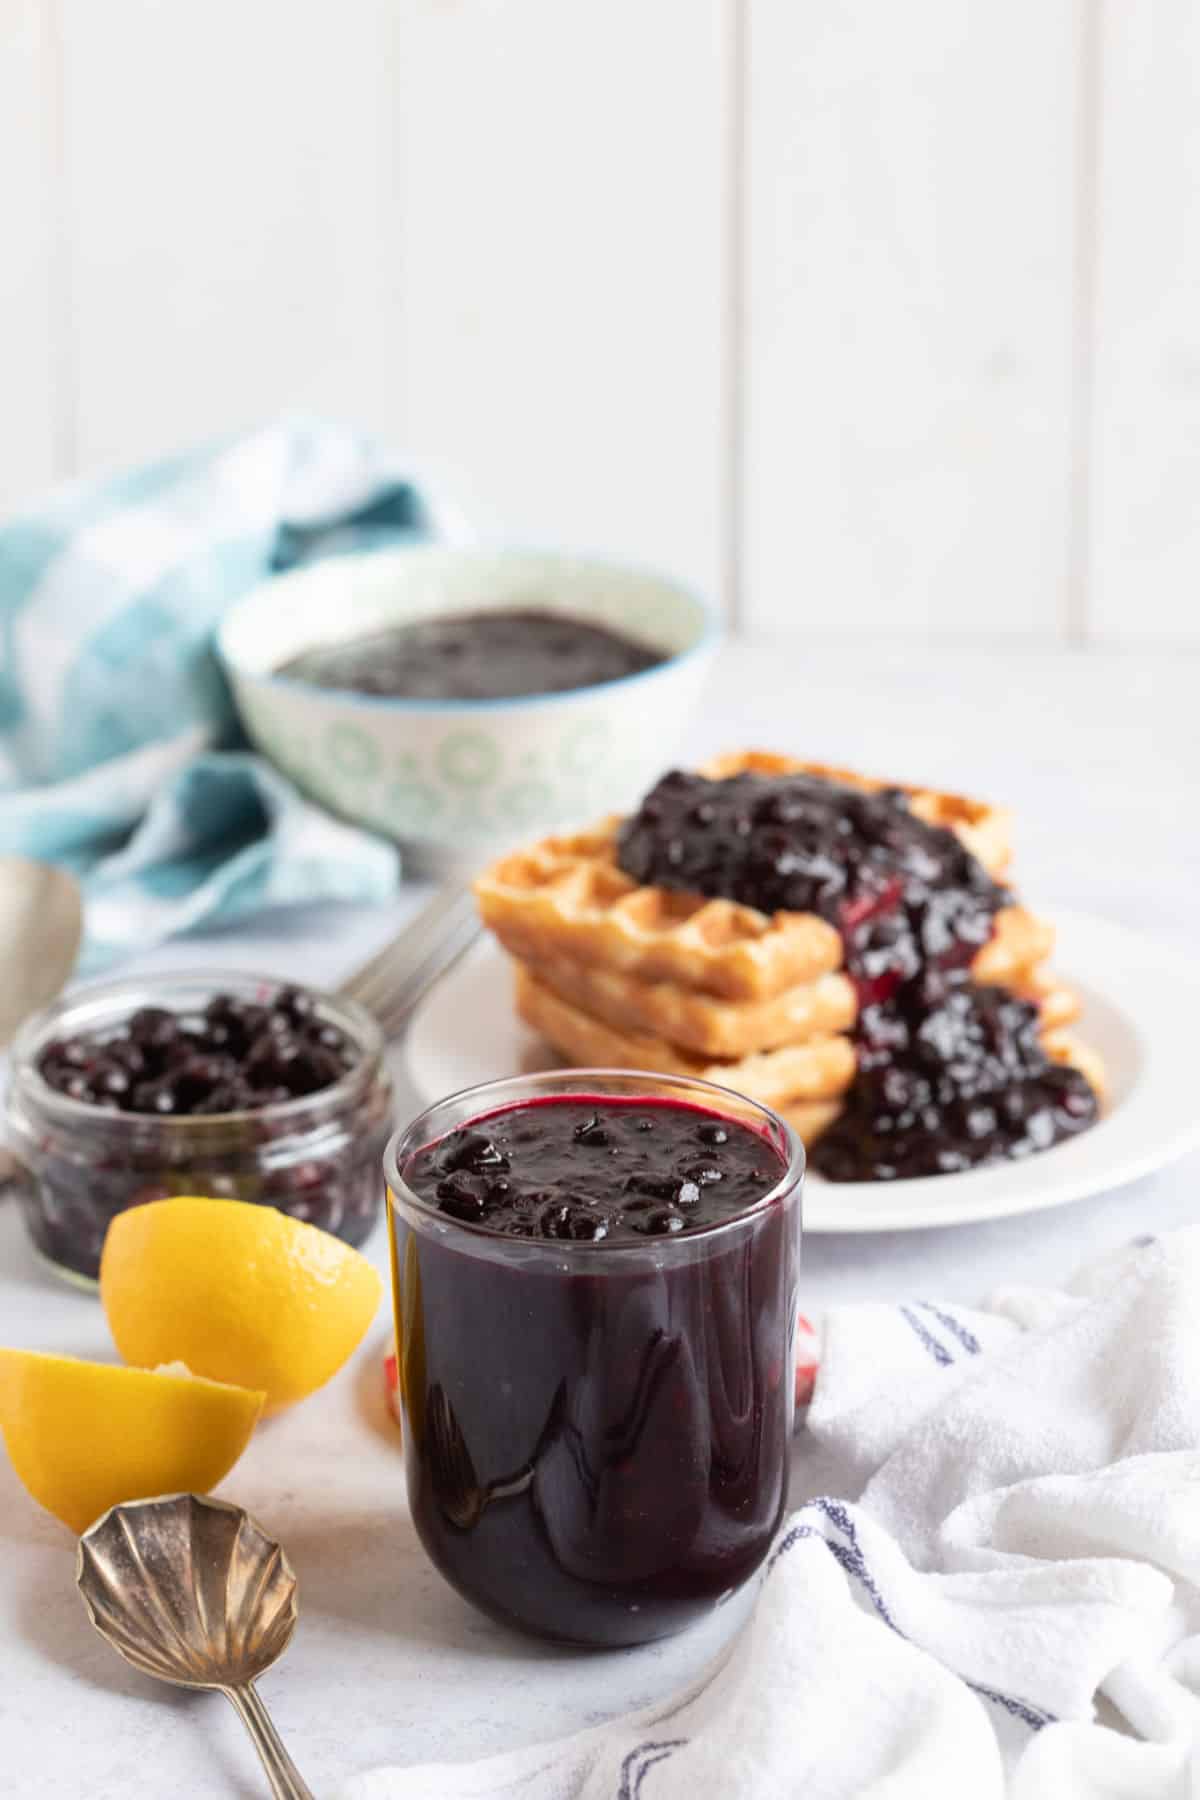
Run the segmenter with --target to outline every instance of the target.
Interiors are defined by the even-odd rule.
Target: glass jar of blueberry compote
[[[381,1157],[391,1126],[391,1089],[380,1031],[366,1011],[338,997],[244,973],[208,972],[109,982],[78,990],[26,1023],[12,1049],[5,1132],[15,1167],[10,1172],[38,1253],[62,1275],[82,1285],[94,1284],[108,1222],[126,1207],[178,1194],[233,1198],[270,1205],[358,1246],[373,1228],[383,1200]]]
[[[678,1632],[722,1603],[761,1567],[786,1507],[793,1422],[803,1148],[788,1124],[744,1097],[701,1081],[637,1072],[575,1069],[493,1082],[439,1102],[397,1135],[386,1153],[400,1391],[410,1513],[424,1547],[443,1576],[490,1616],[557,1641],[612,1649]]]

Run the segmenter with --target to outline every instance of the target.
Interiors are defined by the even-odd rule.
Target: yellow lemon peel
[[[124,1361],[147,1368],[180,1361],[198,1376],[264,1389],[267,1414],[278,1411],[319,1389],[349,1358],[369,1328],[381,1296],[380,1276],[366,1259],[332,1235],[268,1207],[239,1201],[185,1196],[156,1201],[118,1213],[109,1228],[100,1263],[100,1295],[113,1337]]]
[[[180,1491],[204,1493],[223,1479],[244,1451],[263,1408],[265,1393],[174,1372],[135,1369],[35,1351],[0,1348],[0,1430],[16,1473],[33,1498],[78,1534],[111,1506],[127,1500]]]

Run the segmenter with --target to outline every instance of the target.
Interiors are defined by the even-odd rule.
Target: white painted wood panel
[[[404,417],[416,442],[457,471],[471,509],[510,539],[596,548],[661,566],[711,589],[717,585],[723,535],[723,389],[730,0],[608,0],[602,5],[539,0],[404,0],[402,385]]]
[[[713,589],[722,546],[726,0],[614,0],[604,7],[564,8],[555,0],[352,0],[325,8],[235,1],[64,0],[69,221],[76,269],[79,445],[84,467],[150,454],[297,405],[368,423],[437,466],[483,523],[514,539],[594,547],[660,564]]]
[[[1077,0],[1020,0],[969,7],[956,0],[882,7],[871,0],[749,0],[745,521],[746,614],[755,627],[779,631],[963,638],[1058,638],[1067,616],[1080,17]]]
[[[55,175],[56,103],[51,0],[0,0],[0,514],[30,497],[51,480],[57,471],[64,399],[56,357],[56,327],[62,298],[56,256],[56,184]]]
[[[1090,566],[1091,629],[1103,641],[1200,641],[1200,11],[1191,0],[1153,0],[1153,4],[1109,4],[1102,9],[1099,139]]]
[[[399,421],[393,346],[398,316],[398,230],[395,213],[396,12],[387,0],[339,0],[336,5],[241,0],[63,0],[67,181],[75,271],[79,452],[84,467],[141,457],[259,421],[287,407],[319,411],[392,431]]]

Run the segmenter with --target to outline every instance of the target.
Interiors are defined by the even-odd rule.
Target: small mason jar
[[[409,1503],[418,1534],[437,1568],[466,1598],[497,1619],[558,1641],[597,1646],[630,1645],[672,1634],[710,1611],[759,1569],[786,1508],[793,1411],[803,1149],[794,1131],[767,1109],[707,1082],[628,1072],[571,1070],[489,1083],[449,1098],[423,1113],[391,1141],[386,1157],[398,1357]],[[727,1219],[674,1235],[585,1241],[515,1237],[449,1216],[408,1186],[405,1172],[416,1154],[468,1122],[483,1130],[492,1114],[557,1099],[675,1105],[731,1119],[759,1133],[773,1150],[779,1178],[753,1205]],[[618,1163],[597,1164],[595,1200],[624,1179]]]
[[[140,1007],[155,1006],[186,1017],[197,1016],[218,993],[258,1006],[269,1002],[284,983],[239,972],[219,971],[111,981],[78,990],[26,1022],[12,1048],[4,1134],[13,1162],[8,1178],[18,1193],[35,1248],[55,1271],[84,1288],[95,1285],[105,1233],[114,1214],[134,1205],[179,1194],[257,1201],[327,1230],[355,1246],[367,1238],[384,1198],[379,1163],[391,1128],[391,1082],[385,1066],[383,1036],[370,1016],[355,1004],[309,989],[319,1017],[342,1032],[357,1060],[337,1081],[308,1095],[226,1114],[164,1116],[115,1111],[69,1097],[49,1085],[38,1070],[42,1052],[55,1040],[112,1036]]]

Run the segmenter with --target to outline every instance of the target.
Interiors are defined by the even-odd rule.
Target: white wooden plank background
[[[851,628],[876,634],[1056,638],[1064,626],[1069,511],[1077,12],[1074,0],[1011,0],[1007,6],[964,6],[956,0],[883,8],[868,0],[828,0],[820,7],[765,0],[750,7],[749,80],[745,579],[748,617],[755,626],[820,633]]]
[[[404,328],[400,335],[404,418],[415,443],[457,468],[473,511],[515,541],[580,544],[661,565],[714,590],[721,556],[723,437],[722,399],[727,0],[622,0],[566,5],[560,0],[409,0],[405,5],[403,139]]]
[[[56,151],[58,106],[51,14],[41,0],[0,0],[0,513],[50,482],[59,465],[62,434],[69,422],[62,409],[70,403],[60,387],[63,375],[60,299],[62,270],[59,261]]]
[[[1097,637],[1111,641],[1200,641],[1200,9],[1190,0],[1154,0],[1144,5],[1109,4],[1103,11],[1098,185],[1096,198],[1097,282],[1090,555],[1091,626]]]
[[[1200,643],[1200,11],[1187,0],[1014,0],[1005,8],[923,0],[899,10],[864,0],[574,0],[342,0],[336,8],[268,0],[0,0],[0,509],[38,492],[51,478],[138,458],[295,407],[368,424],[441,468],[483,525],[511,538],[587,546],[662,565],[739,602],[740,623],[768,634],[1062,642],[1066,638]]]
[[[62,0],[67,179],[75,267],[79,457],[84,468],[149,455],[295,407],[394,429],[398,411],[395,364],[385,358],[396,332],[399,248],[395,217],[393,9],[381,0],[339,0],[336,6],[297,6],[286,0],[185,0],[166,6],[151,0]]]

